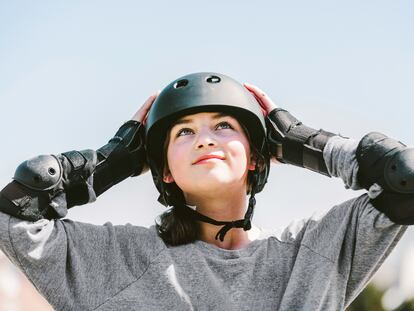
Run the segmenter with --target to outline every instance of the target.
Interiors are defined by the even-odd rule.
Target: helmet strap
[[[186,208],[187,208],[189,212],[193,214],[193,215],[197,220],[219,226],[224,225],[217,233],[215,237],[216,241],[219,238],[222,243],[226,234],[230,229],[235,228],[243,228],[245,232],[251,229],[251,222],[256,202],[255,196],[256,192],[257,169],[257,165],[253,173],[252,188],[247,211],[243,219],[232,221],[218,221],[202,214],[185,204],[181,204]]]

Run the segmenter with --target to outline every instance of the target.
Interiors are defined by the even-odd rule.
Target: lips
[[[197,164],[199,162],[203,160],[214,158],[215,158],[219,159],[224,160],[224,157],[220,155],[213,154],[210,154],[202,156],[196,160],[193,164]]]

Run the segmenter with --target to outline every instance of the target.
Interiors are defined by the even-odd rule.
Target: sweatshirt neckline
[[[204,241],[200,240],[195,241],[194,244],[196,246],[202,251],[206,251],[209,253],[214,253],[219,256],[227,259],[228,258],[235,258],[246,257],[251,256],[254,251],[256,250],[259,245],[261,240],[257,239],[252,241],[245,247],[240,249],[230,250],[221,248],[215,245],[208,243]]]

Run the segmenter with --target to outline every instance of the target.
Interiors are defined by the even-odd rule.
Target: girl
[[[367,155],[377,156],[378,148],[371,152],[372,135],[358,142],[321,130],[317,131],[305,126],[286,111],[278,108],[259,88],[247,84],[243,86],[229,77],[215,73],[196,73],[176,79],[160,93],[149,98],[130,121],[126,122],[108,144],[97,150],[70,151],[56,156],[41,156],[22,163],[16,170],[14,180],[2,190],[0,198],[0,248],[22,271],[54,308],[62,310],[341,310],[346,308],[361,291],[404,233],[406,226],[397,224],[393,213],[384,214],[383,200],[376,207],[372,202],[388,193],[387,184],[372,174],[378,167],[365,165]],[[323,215],[294,223],[281,231],[261,231],[251,225],[255,203],[255,194],[265,188],[271,161],[302,166],[326,175],[342,178],[346,186],[353,189],[366,188],[368,193],[335,206]],[[62,219],[70,207],[94,201],[100,194],[127,177],[143,174],[149,167],[160,195],[159,202],[172,208],[161,216],[157,224],[149,228],[129,225],[115,226],[108,222],[99,226]]]

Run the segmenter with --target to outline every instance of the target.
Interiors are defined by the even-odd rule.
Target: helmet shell
[[[174,121],[186,115],[201,112],[224,112],[234,117],[247,128],[250,136],[251,143],[255,145],[258,150],[267,154],[266,135],[266,127],[264,117],[259,104],[252,94],[241,84],[235,80],[225,75],[212,72],[201,72],[186,75],[175,80],[165,87],[157,97],[151,107],[146,120],[146,143],[148,162],[156,185],[161,194],[163,189],[160,185],[162,182],[162,170],[160,166],[162,162],[164,142],[166,138],[167,131]],[[258,190],[263,188],[263,184]]]

